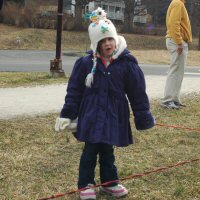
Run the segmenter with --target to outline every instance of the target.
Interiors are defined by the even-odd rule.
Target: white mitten
[[[68,118],[63,118],[57,117],[55,127],[55,131],[59,132],[60,131],[64,130],[66,128],[71,124],[71,120]]]
[[[74,119],[76,120],[71,120],[71,122],[69,126],[68,125],[67,129],[73,132],[76,132],[77,128],[77,126],[78,118]]]

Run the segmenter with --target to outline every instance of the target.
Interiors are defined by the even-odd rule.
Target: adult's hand
[[[178,50],[177,50],[179,55],[182,53],[183,49],[183,45],[181,44],[182,45],[178,45]]]

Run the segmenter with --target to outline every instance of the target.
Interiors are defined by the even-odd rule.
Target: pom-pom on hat
[[[112,22],[108,19],[106,18],[106,14],[104,10],[102,8],[98,7],[97,9],[93,11],[90,15],[91,24],[90,24],[88,29],[89,35],[91,42],[91,48],[93,51],[93,58],[94,56],[93,63],[93,67],[90,73],[87,75],[86,80],[86,85],[87,87],[91,87],[92,83],[93,83],[94,75],[96,71],[97,54],[97,50],[98,42],[105,38],[109,38],[110,37],[114,39],[117,47],[118,45],[118,35],[115,27]]]

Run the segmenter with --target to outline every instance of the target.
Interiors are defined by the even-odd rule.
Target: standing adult
[[[161,106],[165,108],[178,109],[184,106],[181,102],[180,97],[180,92],[184,74],[184,71],[186,63],[188,51],[188,43],[192,41],[192,35],[191,26],[188,14],[185,5],[185,0],[172,0],[169,6],[167,11],[166,22],[167,29],[166,40],[166,46],[170,53],[170,68],[167,76],[165,88],[164,92],[164,96],[161,101]]]

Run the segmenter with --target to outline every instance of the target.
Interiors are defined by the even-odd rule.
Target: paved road
[[[53,60],[55,57],[55,51],[43,51],[21,50],[0,50],[0,71],[11,71],[32,72],[49,72],[50,68],[50,60]],[[144,64],[140,64],[140,66],[143,70],[146,76],[147,75],[159,75],[166,76],[167,71],[168,69],[168,65],[162,65]],[[80,55],[80,54],[75,53],[71,52],[63,52],[62,57],[62,61],[63,67],[62,67],[66,73],[70,73],[76,60],[77,60]],[[200,76],[200,66],[198,67],[190,67],[186,68],[186,70],[185,75],[190,76]]]
[[[39,51],[19,50],[1,50],[0,53],[0,71],[11,71],[32,72],[48,72],[50,69],[50,60],[53,60],[55,57],[55,51]],[[79,57],[77,56],[62,56],[62,60],[63,68],[64,69],[66,73],[70,73],[74,64],[75,60]]]

